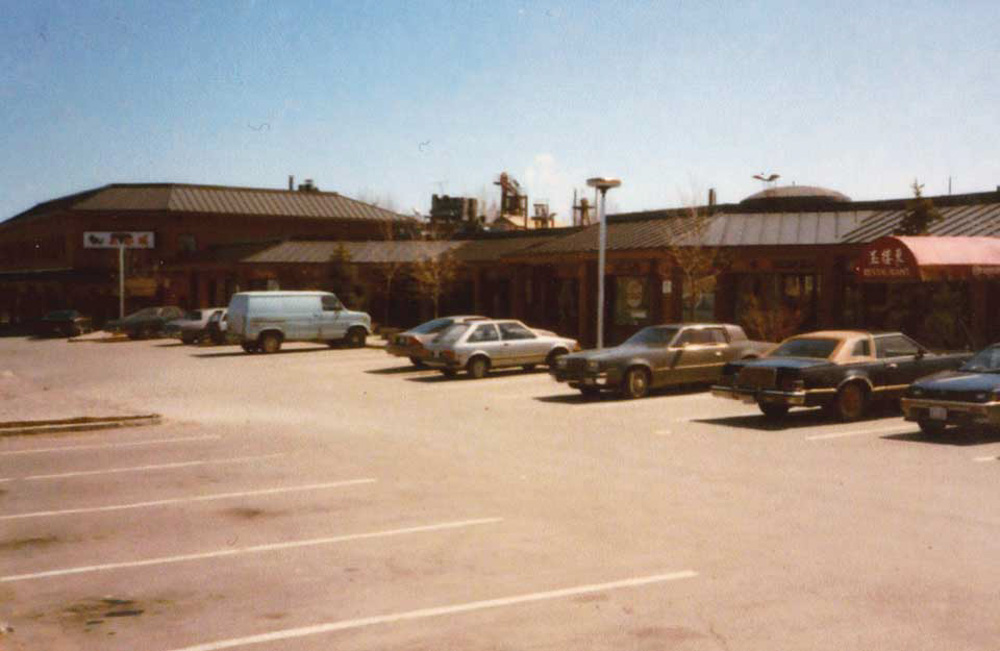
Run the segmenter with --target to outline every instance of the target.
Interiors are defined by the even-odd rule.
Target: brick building
[[[113,184],[45,202],[0,223],[0,323],[16,323],[37,318],[49,310],[70,307],[84,310],[100,323],[117,315],[118,259],[115,250],[83,248],[85,231],[149,231],[155,234],[155,249],[127,251],[126,278],[127,311],[151,304],[176,304],[189,307],[211,304],[225,304],[239,281],[225,263],[215,265],[214,273],[170,272],[170,265],[189,258],[197,259],[224,245],[275,241],[298,237],[347,240],[380,239],[388,226],[412,223],[412,219],[335,193],[318,191],[310,182],[296,191],[166,183],[162,184]]]

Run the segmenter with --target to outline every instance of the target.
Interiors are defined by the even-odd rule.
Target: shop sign
[[[84,248],[94,249],[107,248],[116,249],[120,248],[137,249],[155,249],[155,236],[153,232],[118,231],[110,232],[96,232],[86,231],[84,235]]]
[[[864,250],[857,267],[857,275],[864,280],[880,281],[901,280],[914,280],[919,278],[918,269],[911,253],[899,242],[893,239],[884,239],[875,242]]]

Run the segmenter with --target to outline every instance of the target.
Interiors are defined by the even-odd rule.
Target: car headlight
[[[595,360],[591,360],[587,362],[587,370],[596,372],[600,370],[600,363]]]

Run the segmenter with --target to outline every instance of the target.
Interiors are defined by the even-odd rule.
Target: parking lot
[[[661,391],[644,400],[586,399],[541,372],[497,372],[482,380],[448,379],[372,349],[339,349],[292,343],[275,355],[247,355],[235,347],[184,347],[167,340],[101,344],[7,338],[0,341],[5,400],[17,400],[17,390],[45,391],[51,403],[81,410],[163,414],[160,426],[0,439],[0,616],[14,631],[0,637],[0,648],[183,651],[227,649],[724,649],[995,649],[1000,635],[1000,465],[1000,435],[978,432],[929,440],[891,411],[858,423],[832,423],[815,411],[794,412],[780,425],[764,420],[755,407],[713,398],[703,389]]]

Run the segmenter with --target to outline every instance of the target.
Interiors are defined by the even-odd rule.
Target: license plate
[[[935,420],[940,420],[942,421],[947,420],[948,414],[947,409],[943,407],[930,407],[929,411],[929,415],[930,419]]]

